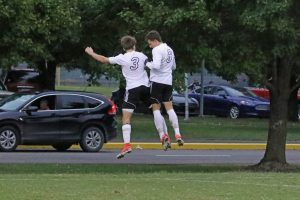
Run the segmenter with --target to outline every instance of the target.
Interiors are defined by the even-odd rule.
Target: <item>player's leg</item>
[[[152,107],[154,119],[154,123],[157,130],[159,134],[161,142],[162,142],[163,148],[165,151],[171,148],[171,142],[167,132],[165,132],[166,127],[164,118],[163,117],[160,110],[161,106],[160,102],[162,102],[162,92],[160,84],[153,82],[155,83],[152,83],[150,95],[151,95]]]
[[[133,88],[132,90],[126,91],[123,105],[122,106],[122,131],[124,144],[122,149],[120,153],[117,156],[118,159],[123,158],[126,154],[131,152],[132,150],[130,142],[131,132],[131,117],[133,113],[136,106],[135,95],[135,91]]]
[[[148,107],[152,109],[152,107],[150,95],[150,87],[142,86],[142,90],[141,94],[140,99],[146,106],[147,107]],[[164,133],[168,134],[168,129],[164,118],[162,116],[163,124],[163,131],[159,134],[161,138]],[[160,110],[160,103],[158,107],[157,105],[157,110]],[[155,102],[157,102],[156,100]]]
[[[167,112],[169,119],[174,130],[175,134],[176,141],[179,146],[183,146],[184,142],[180,133],[179,124],[177,115],[174,110],[173,108],[172,99],[172,86],[166,86],[164,91],[163,94],[163,103]]]
[[[131,132],[131,128],[130,119],[134,110],[132,109],[122,109],[123,116],[122,117],[122,123],[123,121],[122,130],[124,144],[123,147],[121,151],[117,156],[118,159],[123,158],[127,153],[131,153],[132,150],[130,140]]]

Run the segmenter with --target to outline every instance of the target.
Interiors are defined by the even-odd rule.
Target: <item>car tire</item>
[[[16,149],[18,144],[19,144],[20,139],[20,135],[18,130],[15,127],[11,126],[4,126],[0,128],[0,151],[6,152],[10,152],[15,150]]]
[[[235,119],[239,118],[240,114],[239,108],[236,106],[232,106],[229,110],[228,116],[230,117],[228,118]]]
[[[61,143],[63,144],[55,144],[51,146],[57,150],[57,151],[62,152],[68,150],[72,145],[73,144],[69,144],[65,143],[67,144]]]
[[[80,144],[81,147],[84,152],[96,152],[100,151],[103,146],[104,142],[104,135],[102,131],[99,128],[95,127],[89,127],[84,130],[81,137]]]

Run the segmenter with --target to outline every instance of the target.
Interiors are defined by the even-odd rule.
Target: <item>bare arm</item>
[[[177,69],[176,68],[176,63],[175,58],[174,56],[172,69],[173,70]]]
[[[96,54],[91,47],[86,47],[85,52],[96,60],[102,63],[109,63],[109,59],[106,57],[102,55]]]

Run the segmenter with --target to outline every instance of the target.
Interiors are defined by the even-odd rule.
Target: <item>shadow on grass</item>
[[[0,164],[0,174],[128,174],[132,173],[136,174],[149,173],[161,173],[159,172],[168,173],[211,173],[234,172],[252,172],[248,166],[230,165],[157,165],[123,164],[117,164],[119,165],[111,164]],[[300,166],[295,166],[291,172],[300,173]]]

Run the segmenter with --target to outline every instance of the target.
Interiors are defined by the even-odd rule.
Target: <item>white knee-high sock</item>
[[[130,143],[131,127],[131,126],[130,124],[126,124],[122,126],[123,139],[125,144],[128,143]]]
[[[164,134],[164,127],[165,121],[162,115],[161,114],[160,110],[155,110],[154,112],[153,110],[154,120],[155,126],[159,134],[160,138],[161,140],[162,138],[162,137]]]
[[[178,118],[174,110],[175,109],[171,109],[167,111],[168,115],[169,115],[169,119],[171,123],[173,128],[174,128],[175,135],[178,134],[180,135],[179,127]]]
[[[165,134],[168,134],[168,129],[165,118],[163,116],[163,129]]]

